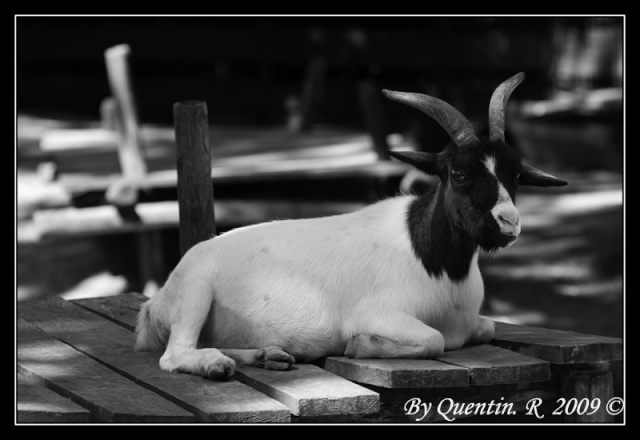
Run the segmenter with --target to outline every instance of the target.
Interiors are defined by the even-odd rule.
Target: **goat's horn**
[[[477,136],[470,122],[459,111],[449,104],[437,98],[423,94],[415,93],[392,91],[386,89],[381,92],[388,98],[415,108],[423,112],[438,122],[447,132],[454,142],[459,147],[474,142],[478,142]]]
[[[489,136],[492,141],[500,140],[504,141],[505,119],[505,113],[508,100],[514,89],[522,82],[525,77],[525,72],[520,72],[505,81],[496,88],[491,98],[489,108]]]

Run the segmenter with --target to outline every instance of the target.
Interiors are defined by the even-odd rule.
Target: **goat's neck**
[[[408,227],[414,252],[430,276],[437,278],[447,276],[453,281],[462,283],[468,276],[471,262],[478,248],[474,240],[464,231],[455,225],[447,216],[444,204],[444,186],[439,184],[432,194],[418,197],[409,205],[408,220]]]

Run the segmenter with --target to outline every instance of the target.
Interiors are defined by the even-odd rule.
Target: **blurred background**
[[[347,212],[401,192],[419,192],[435,182],[386,157],[390,147],[439,152],[449,140],[445,131],[422,113],[382,98],[381,88],[424,93],[442,98],[463,112],[480,133],[485,130],[490,93],[504,80],[523,70],[527,77],[511,96],[507,118],[507,140],[522,153],[524,162],[571,181],[567,187],[548,189],[521,187],[517,201],[524,227],[517,244],[494,255],[480,257],[486,288],[486,314],[502,321],[619,337],[623,334],[624,21],[622,16],[586,17],[16,17],[16,277],[18,302],[57,295],[69,298],[112,295],[132,291],[153,293],[180,259],[172,107],[178,101],[201,100],[207,102],[217,232],[258,222]],[[132,173],[121,152],[131,132],[142,157],[142,167]],[[125,179],[132,176],[145,182],[141,191],[128,192]],[[119,63],[105,54],[111,47],[120,58]]]

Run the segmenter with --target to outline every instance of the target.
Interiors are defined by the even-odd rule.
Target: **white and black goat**
[[[435,119],[448,133],[454,142],[439,154],[395,151],[389,155],[441,179],[439,185],[429,195],[393,197],[353,213],[313,219],[274,221],[233,230],[198,244],[186,253],[159,292],[143,306],[138,320],[136,348],[140,350],[165,350],[159,364],[162,369],[220,378],[230,378],[236,365],[253,365],[271,369],[288,369],[296,360],[307,362],[327,355],[344,355],[354,358],[432,358],[468,344],[484,343],[492,339],[494,328],[492,320],[479,315],[485,289],[478,266],[479,248],[490,252],[513,244],[521,230],[520,217],[514,204],[517,185],[558,186],[567,182],[523,164],[517,151],[504,142],[505,110],[510,94],[525,76],[521,72],[501,84],[494,92],[489,107],[490,137],[479,139],[468,120],[452,106],[432,96],[383,90],[386,97],[418,109]],[[213,325],[203,326],[209,317]]]

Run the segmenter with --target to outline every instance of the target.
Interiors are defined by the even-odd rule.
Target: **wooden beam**
[[[136,423],[156,423],[191,422],[195,420],[193,415],[154,393],[132,382],[81,352],[52,337],[24,319],[19,317],[17,325],[18,342],[17,359],[18,372],[40,382],[57,393],[90,410],[93,422]],[[21,304],[18,310],[19,315],[28,304],[44,305],[44,302],[33,301]],[[87,329],[80,321],[75,328],[78,333]],[[69,321],[57,324],[68,328]],[[45,320],[50,319],[45,307]]]
[[[589,370],[570,371],[562,377],[562,397],[566,400],[560,411],[564,416],[565,423],[614,423],[615,417],[608,412],[607,404],[613,397],[612,375],[609,371]]]
[[[211,161],[209,148],[207,104],[202,101],[189,101],[173,104],[177,155],[177,186],[180,216],[180,251],[183,256],[194,244],[212,238],[216,233],[213,200],[214,202],[213,187],[211,177]]]
[[[146,169],[139,131],[139,120],[129,62],[131,50],[128,45],[124,44],[108,48],[104,54],[111,93],[115,100],[117,112],[116,125],[121,136],[118,150],[123,176],[128,179],[138,179],[146,174]]]
[[[128,388],[117,388],[114,393],[125,395],[132,392],[136,386],[126,378],[142,385],[194,415],[199,422],[222,422],[226,423],[249,422],[259,423],[270,422],[284,423],[290,421],[290,412],[286,407],[236,380],[218,382],[196,376],[162,371],[158,364],[161,353],[137,352],[133,351],[134,334],[118,325],[61,298],[54,298],[49,300],[20,303],[19,316],[56,338],[109,366],[110,370],[114,370],[132,385]],[[95,375],[96,380],[102,380],[101,375]]]
[[[562,364],[585,363],[603,361],[618,360],[622,359],[622,339],[584,334],[527,326],[514,325],[500,322],[496,322],[495,338],[489,343],[504,348],[553,363]]]
[[[91,415],[87,409],[45,387],[41,384],[34,380],[31,380],[23,374],[17,373],[17,414],[16,419],[17,423],[89,423]]]
[[[172,201],[141,203],[131,208],[137,221],[130,221],[122,216],[121,210],[111,205],[82,208],[71,207],[36,211],[33,216],[34,227],[41,239],[49,239],[71,237],[86,235],[94,236],[107,234],[137,232],[147,230],[178,227],[180,223],[178,202]],[[347,213],[364,207],[365,203],[345,202],[311,202],[276,200],[267,201],[253,200],[217,200],[215,206],[218,224],[235,227],[258,223],[278,219],[310,218]]]
[[[270,162],[260,162],[258,158],[252,165],[237,165],[223,166],[221,161],[212,168],[211,175],[214,184],[219,183],[232,184],[249,183],[258,184],[263,182],[286,181],[294,182],[300,179],[311,180],[348,178],[355,179],[377,179],[400,178],[406,174],[409,169],[409,165],[392,161],[377,162],[377,155],[373,152],[345,157],[274,161]],[[58,180],[68,193],[75,195],[91,192],[101,192],[106,190],[112,182],[121,178],[117,175],[104,173],[96,174],[85,172],[74,174],[61,174]],[[166,169],[149,173],[141,185],[147,188],[171,188],[176,186],[177,174],[175,170]]]
[[[489,385],[519,383],[526,383],[538,381],[545,381],[550,379],[550,368],[548,362],[490,345],[479,345],[446,352],[436,360],[444,362],[469,369],[470,385]]]
[[[351,359],[344,357],[328,357],[325,361],[323,367],[328,371],[355,382],[387,388],[412,388],[469,386],[469,369],[431,360],[401,359]]]
[[[325,59],[320,57],[313,57],[309,62],[306,73],[301,95],[299,113],[295,123],[292,124],[292,131],[305,132],[310,130],[317,116],[317,110],[322,98],[327,67]]]
[[[295,416],[304,417],[357,414],[361,415],[377,413],[380,409],[379,395],[372,391],[333,374],[319,367],[309,364],[296,364],[292,370],[288,371],[269,370],[253,367],[241,367],[236,370],[235,376],[238,380],[275,399],[286,405]]]
[[[74,300],[71,302],[95,313],[125,328],[130,331],[134,331],[136,326],[138,313],[142,305],[149,298],[139,293],[133,292],[131,293],[124,293],[109,297],[89,298]]]
[[[118,130],[118,115],[117,104],[116,99],[110,96],[103,99],[100,104],[100,115],[101,125],[103,129],[108,131],[115,132]],[[83,134],[80,130],[78,134]]]

